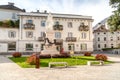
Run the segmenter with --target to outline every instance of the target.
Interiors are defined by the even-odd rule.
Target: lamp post
[[[40,67],[40,62],[39,58],[40,60],[39,55],[40,57],[39,53],[36,53],[36,67],[35,65],[36,69],[39,69]]]

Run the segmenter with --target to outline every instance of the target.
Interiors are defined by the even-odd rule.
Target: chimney
[[[37,10],[37,13],[39,13],[39,10]]]
[[[44,10],[44,13],[47,13],[47,10]]]
[[[10,5],[14,6],[14,3],[10,2],[8,2],[8,5]]]

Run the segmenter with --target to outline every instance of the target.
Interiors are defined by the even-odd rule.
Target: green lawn
[[[76,56],[78,57],[66,58],[54,58],[50,59],[52,58],[44,59],[40,59],[40,67],[48,67],[48,63],[51,62],[67,62],[69,66],[82,65],[86,65],[87,63],[87,61],[95,61],[95,57],[93,56],[88,57],[84,56]],[[33,68],[36,66],[34,65],[30,65],[27,63],[26,62],[27,57],[13,58],[15,57],[9,57],[9,58],[23,68]],[[106,61],[105,64],[114,63],[111,61]]]

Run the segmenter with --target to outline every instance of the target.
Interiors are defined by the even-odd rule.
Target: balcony
[[[63,39],[54,39],[56,45],[59,45],[63,43]]]
[[[24,24],[24,29],[30,29],[34,30],[35,29],[35,25],[32,23],[28,23]]]
[[[63,25],[61,25],[57,24],[59,25],[54,25],[53,28],[53,30],[63,30]]]
[[[66,41],[69,42],[76,42],[77,41],[76,37],[66,37]]]
[[[44,41],[44,37],[38,37],[38,41],[44,42],[42,41]]]
[[[88,31],[89,30],[89,26],[87,25],[82,24],[82,25],[79,26],[79,31]]]

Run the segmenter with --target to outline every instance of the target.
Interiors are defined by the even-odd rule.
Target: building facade
[[[96,25],[93,29],[94,38],[93,42],[94,46],[94,50],[101,50],[105,48],[116,48],[120,47],[120,31],[111,32],[110,29],[109,25],[107,23],[107,19],[109,18],[107,18],[105,19]]]
[[[2,37],[0,39],[1,43],[0,44],[0,52],[39,52],[44,49],[44,34],[46,31],[46,25],[47,27],[50,23],[52,28],[54,32],[54,39],[57,51],[58,50],[61,50],[59,49],[64,48],[64,51],[68,52],[69,51],[74,50],[72,51],[78,52],[93,51],[93,41],[92,24],[93,20],[91,16],[87,16],[68,14],[59,14],[53,13],[40,12],[36,12],[32,13],[20,13],[19,16],[20,23],[18,29],[11,28],[13,29],[4,28],[6,29],[0,29],[1,33],[2,33]],[[48,21],[48,20],[51,16],[51,22]],[[5,35],[7,36],[4,36]]]
[[[92,24],[93,20],[91,16],[71,15],[73,14],[63,14],[47,13],[43,13],[37,12],[39,13],[22,13],[18,16],[20,16],[20,20],[19,39],[19,48],[32,48],[31,51],[41,51],[43,48],[44,42],[43,38],[46,28],[47,25],[48,27],[48,24],[52,24],[51,26],[54,31],[54,39],[56,42],[57,49],[60,50],[60,48],[64,48],[65,51],[68,51],[73,50],[77,52],[88,51],[93,51],[93,41],[92,28]],[[51,15],[52,22],[48,22],[48,19]]]
[[[19,27],[14,27],[14,28],[10,26],[9,27],[7,21],[12,20],[14,22],[18,20],[19,18],[18,19],[18,14],[21,12],[25,12],[25,10],[23,9],[17,8],[19,7],[14,6],[14,3],[8,2],[8,4],[6,5],[0,5],[0,52],[9,52],[16,51],[17,50],[16,46],[19,46],[15,43],[17,43],[19,35],[18,36],[19,32]]]

